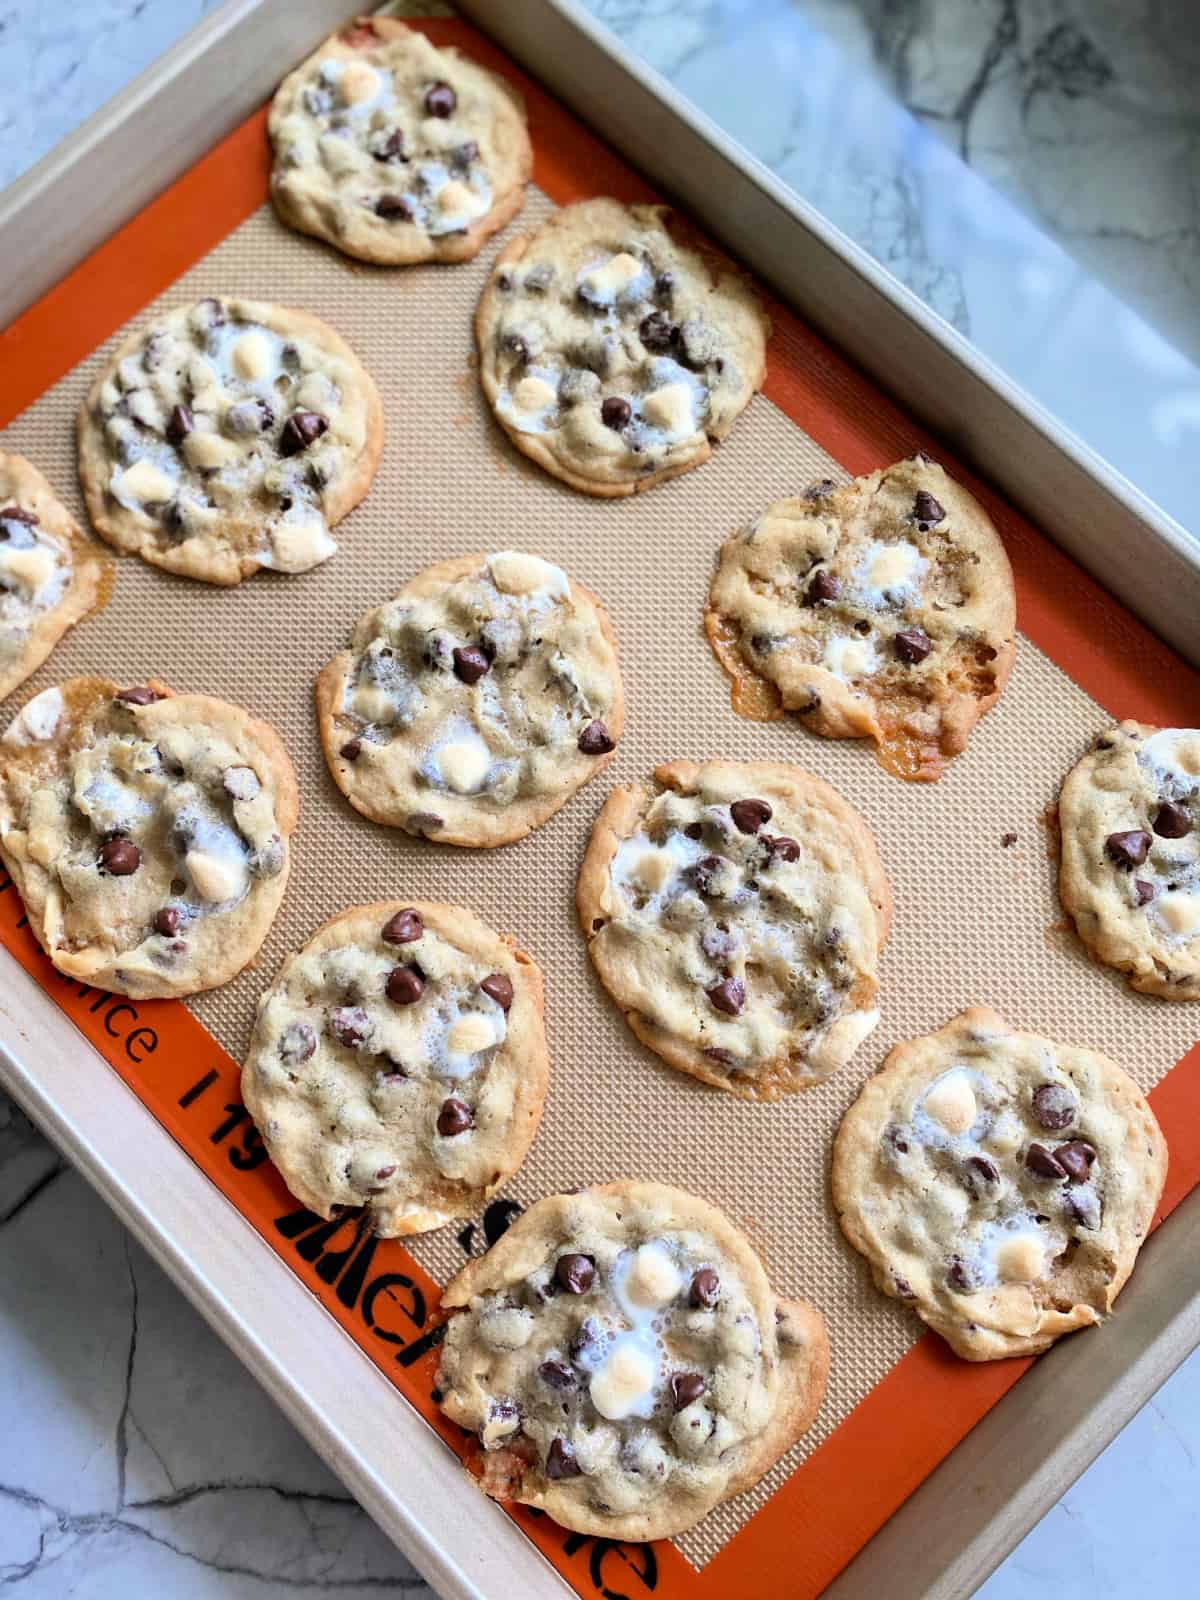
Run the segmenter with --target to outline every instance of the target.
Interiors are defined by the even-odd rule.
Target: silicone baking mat
[[[66,983],[36,950],[12,887],[0,894],[0,934],[160,1119],[454,1449],[462,1440],[432,1405],[439,1284],[487,1244],[521,1203],[574,1186],[630,1174],[681,1183],[723,1206],[750,1232],[780,1293],[805,1295],[827,1316],[834,1355],[829,1394],[812,1433],[761,1485],[678,1542],[640,1549],[571,1536],[518,1508],[513,1515],[583,1595],[814,1596],[1025,1367],[1023,1361],[969,1367],[869,1284],[864,1264],[842,1242],[827,1199],[827,1157],[839,1117],[893,1041],[936,1027],[964,1005],[990,1002],[1018,1024],[1113,1054],[1150,1090],[1173,1150],[1167,1208],[1200,1177],[1199,1098],[1179,1062],[1194,1042],[1196,1011],[1133,995],[1115,975],[1090,963],[1059,919],[1044,814],[1066,769],[1114,716],[1177,724],[1200,721],[1200,678],[784,309],[775,307],[767,387],[708,465],[677,482],[622,503],[587,500],[552,481],[514,452],[486,414],[473,369],[471,313],[500,239],[472,264],[391,271],[368,268],[282,228],[265,204],[268,150],[259,113],[1,337],[3,446],[28,454],[76,509],[73,415],[89,379],[126,322],[159,307],[223,291],[308,307],[349,337],[379,381],[387,415],[387,447],[370,497],[338,530],[339,555],[304,578],[259,575],[233,591],[196,585],[125,558],[109,609],[71,633],[27,690],[88,670],[133,683],[152,675],[244,704],[279,727],[298,769],[303,804],[290,888],[257,968],[194,1003],[135,1003]],[[592,820],[610,783],[638,780],[663,758],[714,756],[797,761],[835,783],[873,824],[894,889],[897,921],[883,964],[882,1026],[832,1082],[773,1106],[747,1105],[681,1077],[639,1047],[593,979],[573,914],[573,886]],[[545,1118],[529,1162],[483,1219],[406,1245],[374,1239],[353,1215],[325,1224],[289,1199],[241,1105],[236,1078],[258,994],[284,957],[327,916],[352,903],[392,897],[460,902],[517,939],[544,966],[553,1071]],[[737,719],[699,623],[716,546],[770,501],[816,478],[868,471],[924,446],[973,487],[997,519],[1014,564],[1023,637],[1011,688],[939,785],[909,786],[883,773],[864,744],[816,740],[789,722],[761,726]],[[604,598],[617,630],[628,697],[627,733],[609,772],[530,839],[498,852],[456,852],[376,827],[349,809],[326,775],[312,710],[311,681],[360,616],[424,565],[460,552],[523,546],[561,564]],[[555,205],[596,193],[652,198],[631,172],[463,23],[422,23],[437,43],[457,43],[522,83],[531,115],[537,181],[516,229],[541,220]]]

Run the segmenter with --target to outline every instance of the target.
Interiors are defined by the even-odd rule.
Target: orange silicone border
[[[183,1146],[453,1449],[462,1441],[431,1400],[438,1287],[398,1243],[363,1236],[352,1217],[325,1225],[298,1208],[262,1154],[240,1102],[238,1065],[179,1001],[132,1002],[67,981],[55,971],[36,945],[10,882],[0,880],[0,938]],[[1026,1360],[974,1365],[955,1360],[936,1336],[926,1334],[703,1571],[697,1572],[670,1543],[638,1548],[568,1534],[524,1508],[511,1508],[521,1527],[581,1595],[630,1600],[625,1587],[678,1600],[808,1600],[818,1594],[924,1478],[1025,1370]],[[775,330],[765,394],[853,474],[928,446],[981,498],[1001,529],[1015,572],[1022,629],[1113,716],[1189,726],[1200,720],[1200,676],[928,435],[794,314],[771,303]],[[267,197],[269,160],[260,110],[0,335],[0,361],[6,380],[0,404],[3,427],[259,207]],[[629,202],[656,198],[642,180],[467,24],[432,19],[416,25],[437,44],[456,44],[516,82],[526,95],[535,154],[534,181],[559,204],[606,192]],[[1157,1222],[1200,1180],[1200,1045],[1160,1083],[1150,1098],[1171,1146],[1171,1173]]]

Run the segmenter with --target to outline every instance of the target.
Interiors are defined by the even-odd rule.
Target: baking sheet
[[[828,1401],[813,1432],[761,1487],[678,1543],[693,1564],[707,1563],[795,1464],[813,1450],[914,1343],[918,1325],[868,1287],[864,1266],[842,1243],[827,1206],[827,1151],[840,1114],[892,1041],[937,1025],[966,1003],[991,1002],[1019,1024],[1108,1051],[1149,1089],[1193,1043],[1191,1011],[1130,994],[1116,976],[1090,964],[1059,922],[1041,816],[1064,771],[1109,716],[1028,639],[1006,696],[940,785],[911,787],[886,776],[863,745],[814,740],[792,723],[761,726],[737,719],[698,622],[713,557],[720,541],[774,498],[842,468],[769,399],[759,397],[708,466],[651,494],[613,505],[572,495],[513,452],[485,412],[473,371],[469,318],[499,240],[468,266],[391,273],[365,267],[283,229],[265,207],[161,297],[163,306],[221,291],[301,305],[327,318],[354,343],[382,388],[389,434],[372,495],[338,531],[340,555],[303,579],[259,575],[235,591],[210,590],[124,559],[109,611],[68,637],[28,692],[77,671],[102,671],[127,682],[151,675],[238,701],[277,724],[296,762],[303,802],[292,883],[258,968],[192,1007],[232,1056],[241,1057],[257,994],[284,956],[326,916],[353,902],[391,896],[459,901],[523,942],[547,971],[547,1019],[554,1066],[545,1120],[530,1160],[506,1192],[518,1200],[630,1173],[684,1184],[726,1207],[759,1244],[777,1289],[813,1299],[829,1320],[835,1360]],[[798,761],[840,787],[875,827],[896,896],[896,928],[883,964],[882,1025],[848,1068],[828,1084],[776,1106],[747,1106],[676,1075],[637,1045],[593,979],[573,917],[573,884],[590,823],[609,784],[642,778],[661,758],[720,756]],[[628,698],[627,733],[610,772],[531,839],[497,853],[459,853],[379,829],[349,810],[324,771],[311,706],[312,676],[344,644],[355,619],[426,563],[471,549],[525,546],[564,566],[605,600],[617,630]],[[75,510],[72,415],[103,349],[63,379],[4,433],[3,445],[30,454]],[[465,1257],[453,1229],[412,1245],[412,1254],[441,1282]],[[551,201],[534,191],[518,228],[547,214]]]

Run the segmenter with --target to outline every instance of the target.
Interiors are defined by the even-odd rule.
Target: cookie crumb
[[[1016,832],[1008,831],[1001,835],[1000,843],[1003,848],[1009,848],[1017,842],[1018,836]]]

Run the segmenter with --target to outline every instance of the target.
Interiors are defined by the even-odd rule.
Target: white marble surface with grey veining
[[[1124,431],[1141,437],[1108,454],[1186,521],[1200,435],[1200,236],[1200,10],[1192,0],[591,0],[594,11],[1101,449]],[[429,1592],[154,1264],[9,1102],[0,1100],[0,1589],[31,1600],[112,1600],[165,1595],[185,1600],[282,1600],[291,1594],[429,1596]],[[982,1588],[982,1600],[1113,1600],[1194,1594],[1200,1562],[1200,1358],[1193,1357]],[[12,180],[217,3],[213,0],[0,0],[0,186]]]

